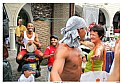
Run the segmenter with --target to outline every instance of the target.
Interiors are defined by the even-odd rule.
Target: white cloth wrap
[[[79,42],[80,38],[78,32],[77,28],[78,29],[86,27],[86,23],[84,19],[80,17],[76,16],[71,16],[73,17],[69,18],[66,24],[66,27],[62,28],[61,30],[61,34],[65,35],[64,36],[62,39],[62,40],[59,41],[59,43],[65,43],[70,47],[74,48],[79,46],[81,44]]]

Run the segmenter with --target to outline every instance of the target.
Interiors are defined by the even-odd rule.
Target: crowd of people
[[[63,34],[63,38],[59,41],[59,39],[57,36],[53,35],[50,37],[50,46],[47,47],[43,54],[40,50],[36,49],[42,46],[41,45],[38,38],[38,34],[34,32],[34,27],[33,23],[28,23],[26,27],[22,25],[22,21],[21,19],[18,21],[19,25],[16,29],[16,39],[18,44],[22,46],[22,48],[20,52],[18,54],[16,58],[16,60],[19,65],[17,70],[20,71],[22,71],[22,74],[18,81],[35,81],[32,75],[31,67],[28,65],[27,64],[23,66],[21,65],[23,56],[27,53],[26,45],[30,45],[34,44],[35,46],[35,48],[34,53],[41,57],[43,57],[43,59],[48,59],[48,66],[49,76],[48,80],[53,82],[58,81],[66,81],[79,82],[81,77],[81,74],[92,71],[105,71],[106,61],[106,57],[105,53],[106,51],[105,46],[102,41],[103,38],[105,33],[104,28],[96,24],[95,24],[89,28],[90,34],[90,40],[92,41],[85,41],[85,36],[88,29],[85,21],[83,18],[77,16],[73,16],[68,19],[68,20],[65,27],[61,29],[61,34]],[[120,51],[120,38],[118,38],[116,42],[115,47],[113,45],[113,48],[109,47],[114,50],[114,59],[115,59],[114,63],[114,67],[112,72],[107,81],[120,81],[120,66],[119,68],[120,62],[120,57],[119,59]],[[85,46],[89,49],[85,51],[88,53],[83,52],[86,50],[82,47],[81,46],[83,45]]]

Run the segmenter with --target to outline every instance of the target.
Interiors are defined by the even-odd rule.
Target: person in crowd
[[[8,49],[5,44],[4,41],[5,43],[5,35],[2,36],[4,36],[3,39],[3,59],[5,59],[9,57]]]
[[[58,47],[56,50],[55,55],[55,60],[53,64],[52,71],[51,69],[50,77],[51,81],[74,81],[72,82],[76,81],[80,81],[81,74],[81,70],[82,58],[80,51],[78,47],[80,44],[80,42],[78,41],[82,40],[83,42],[86,32],[86,23],[84,19],[80,17],[76,16],[73,16],[69,18],[66,24],[66,27],[62,28],[61,30],[61,34],[65,35],[64,36],[59,42],[59,46]]]
[[[22,63],[21,64],[23,56],[27,53],[27,48],[26,47],[27,45],[31,45],[34,44],[34,50],[35,48],[34,53],[39,56],[40,59],[42,59],[43,54],[40,50],[36,49],[36,48],[41,46],[40,42],[39,44],[38,33],[37,35],[34,31],[33,33],[34,27],[35,26],[31,23],[28,23],[27,26],[27,31],[25,31],[22,33],[21,34],[20,39],[19,37],[19,42],[18,42],[21,46],[22,44],[22,49],[19,53],[16,59],[18,60],[16,60],[19,65],[17,70],[20,71],[21,71]]]
[[[18,78],[18,82],[34,82],[35,80],[35,79],[32,73],[32,69],[29,64],[24,64],[22,67],[22,73],[19,79]]]
[[[18,26],[17,26],[15,31],[16,37],[20,37],[21,33],[28,30],[26,28],[22,23],[22,19],[19,19],[18,22]]]
[[[90,38],[92,43],[94,43],[94,44],[93,48],[87,56],[87,61],[88,59],[84,72],[87,72],[92,71],[92,66],[93,64],[94,66],[93,70],[94,69],[93,71],[102,71],[102,69],[103,65],[102,65],[104,61],[104,66],[105,64],[104,60],[103,62],[104,58],[104,54],[105,48],[103,44],[102,43],[101,39],[102,39],[104,35],[104,31],[103,27],[101,27],[97,25],[93,26],[90,30]],[[103,69],[105,69],[104,67]]]
[[[110,82],[120,82],[120,35],[119,38],[117,40],[115,44],[114,51],[114,63],[113,61],[114,65],[115,66],[111,67],[112,70],[110,75],[107,81]]]
[[[50,38],[50,46],[47,47],[44,53],[43,59],[48,59],[48,70],[51,71],[54,60],[54,54],[58,45],[58,37],[54,35],[53,34]]]
[[[9,55],[7,47],[4,45],[3,46],[3,59],[9,58],[8,57]]]
[[[82,57],[82,73],[84,73],[84,70],[86,66],[87,62],[87,56],[92,49],[93,49],[94,45],[92,42],[85,40],[84,41],[80,41],[80,45],[79,48],[81,48],[83,53],[85,56]]]
[[[10,39],[8,34],[7,37],[5,39],[5,43],[6,47],[9,47],[10,43]]]
[[[87,56],[89,52],[90,52],[92,47],[92,43],[88,41],[80,41],[80,44],[79,49],[82,50],[82,56],[83,54],[82,59],[82,73],[84,73],[84,69],[85,69],[87,61]],[[90,43],[91,43],[91,44],[90,45]]]
[[[18,38],[19,39],[22,32],[27,31],[26,27],[21,23],[23,22],[22,19],[19,19],[18,22],[18,26],[16,28],[15,32],[15,36],[17,48],[17,54],[18,54],[20,50],[20,46],[18,42]]]
[[[49,69],[48,77],[48,81],[50,81],[50,73],[53,65],[54,59],[54,54],[57,48],[58,44],[58,37],[56,35],[52,35],[50,38],[50,46],[47,47],[44,53],[43,59],[48,59],[48,71]]]

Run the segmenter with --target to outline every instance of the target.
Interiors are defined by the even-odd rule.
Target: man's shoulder
[[[51,45],[49,46],[48,46],[45,48],[50,50],[55,48]]]
[[[68,57],[69,51],[65,44],[61,43],[61,45],[60,43],[56,50],[56,58],[58,57],[61,58],[59,57],[64,58]]]
[[[17,26],[16,29],[19,29],[19,26]]]
[[[48,45],[46,49],[50,49],[50,45],[49,47]]]
[[[22,25],[21,26],[25,28],[26,28],[26,26]]]
[[[60,44],[59,44],[58,48],[68,49],[66,48],[68,48],[66,44],[62,43]]]
[[[25,78],[24,74],[21,74],[20,79],[19,77],[20,80]]]
[[[58,48],[57,46],[57,51],[61,53],[66,53],[70,50],[69,49],[67,45],[62,43],[63,44],[59,44]]]
[[[39,35],[35,32],[32,32],[34,33],[37,38],[38,36]]]

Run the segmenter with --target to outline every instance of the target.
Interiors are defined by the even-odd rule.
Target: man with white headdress
[[[53,64],[53,67],[51,73],[51,78],[50,76],[51,81],[71,81],[75,82],[76,81],[80,81],[81,73],[81,69],[82,57],[79,49],[78,48],[80,44],[80,40],[84,40],[84,39],[86,32],[86,23],[84,19],[80,17],[76,16],[71,16],[73,17],[69,18],[66,24],[66,27],[62,28],[60,33],[64,35],[63,39],[58,42],[60,43],[55,53],[55,60]]]

